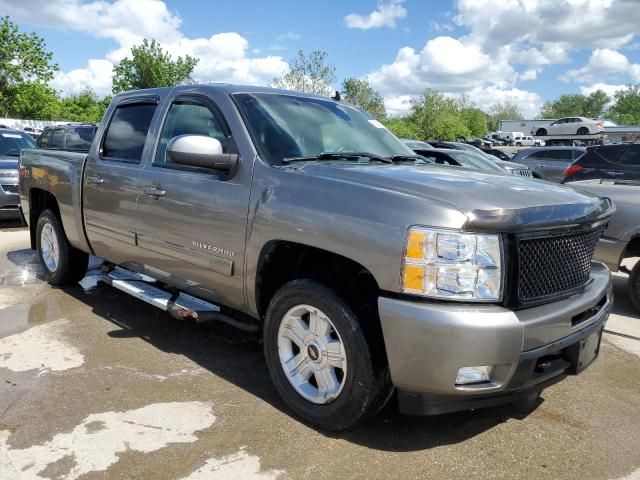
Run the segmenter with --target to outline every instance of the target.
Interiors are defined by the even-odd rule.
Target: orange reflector
[[[404,288],[409,290],[424,291],[424,266],[418,265],[405,265],[403,274],[404,276]]]
[[[407,249],[406,254],[407,258],[418,259],[422,259],[424,255],[425,233],[420,231],[410,231],[408,236],[407,245]]]

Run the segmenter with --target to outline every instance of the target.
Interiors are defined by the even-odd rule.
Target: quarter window
[[[149,127],[156,109],[156,104],[147,103],[143,104],[135,104],[118,106],[115,111],[105,135],[102,147],[102,156],[107,158],[136,163],[140,162],[146,140]]]
[[[545,152],[545,159],[556,161],[573,161],[572,154],[572,150],[549,150]]]

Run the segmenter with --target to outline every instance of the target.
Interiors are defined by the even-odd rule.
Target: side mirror
[[[220,141],[214,138],[202,135],[191,135],[187,134],[174,137],[168,142],[166,153],[168,162],[174,164],[218,170],[228,172],[232,170],[237,164],[238,160],[238,154],[224,154]]]

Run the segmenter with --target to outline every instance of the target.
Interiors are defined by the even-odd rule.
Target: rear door
[[[65,149],[65,133],[63,128],[58,128],[53,130],[48,146],[45,148],[56,149]]]
[[[157,108],[158,97],[129,97],[115,107],[105,128],[98,149],[94,146],[88,158],[85,168],[83,192],[83,207],[86,232],[95,254],[118,264],[134,263],[136,255],[136,225],[140,167],[141,161],[146,151],[153,146],[153,142],[148,141],[148,131]]]
[[[250,190],[251,158],[241,158],[238,170],[230,176],[221,172],[171,164],[167,161],[166,148],[170,140],[179,135],[201,135],[216,138],[222,143],[224,153],[239,153],[232,133],[214,99],[196,94],[176,96],[169,106],[160,127],[156,151],[143,169],[138,217],[138,236],[139,254],[147,273],[181,289],[202,297],[231,306],[239,306],[244,303],[243,282],[244,247]]]
[[[562,180],[564,171],[573,161],[573,149],[559,149],[557,150],[548,150],[544,151],[545,155],[543,160],[539,163],[539,170],[543,178],[551,181],[558,182]]]

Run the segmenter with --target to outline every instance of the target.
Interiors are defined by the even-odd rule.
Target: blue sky
[[[198,81],[226,81],[267,85],[285,70],[288,61],[298,49],[327,51],[330,63],[336,66],[336,88],[345,76],[366,77],[383,96],[390,113],[404,113],[412,99],[426,88],[435,88],[453,95],[467,94],[479,107],[486,108],[499,101],[515,101],[528,116],[535,115],[543,102],[568,92],[588,93],[599,87],[611,94],[626,84],[640,82],[640,40],[636,35],[640,14],[636,0],[473,0],[431,1],[409,0],[303,2],[288,0],[270,3],[256,1],[92,0],[0,0],[0,14],[8,15],[25,30],[34,31],[43,36],[61,69],[51,85],[68,95],[88,86],[103,95],[110,91],[110,71],[141,38],[154,38],[173,54],[193,54],[201,60],[193,74]]]

